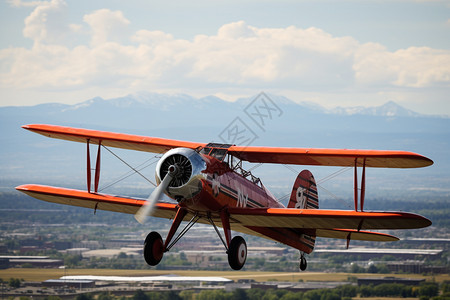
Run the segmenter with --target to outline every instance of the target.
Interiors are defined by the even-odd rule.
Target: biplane
[[[40,200],[68,205],[132,214],[142,224],[148,216],[172,219],[172,224],[164,240],[158,232],[150,232],[145,239],[143,250],[144,260],[153,267],[160,262],[165,252],[169,251],[195,223],[211,224],[225,247],[230,267],[238,271],[244,266],[247,256],[247,246],[243,237],[238,235],[232,236],[236,232],[263,237],[292,247],[300,251],[299,269],[305,270],[307,266],[305,255],[313,252],[316,237],[330,238],[347,240],[347,248],[351,240],[376,241],[396,241],[397,237],[372,230],[415,229],[430,226],[432,222],[424,217],[413,213],[364,211],[366,168],[418,168],[432,165],[433,161],[419,154],[403,151],[261,147],[211,143],[200,143],[50,125],[33,124],[22,126],[28,130],[48,137],[87,144],[87,190],[80,190],[29,184],[15,187],[20,191]],[[259,163],[353,167],[354,171],[354,210],[337,210],[319,209],[317,185],[310,171],[304,170],[299,173],[294,183],[287,207],[281,204],[262,183],[258,178],[243,168],[242,162]],[[103,194],[98,191],[100,172],[102,147],[112,147],[163,154],[157,163],[155,173],[157,185],[147,200]],[[98,145],[95,167],[91,166],[90,145]],[[163,193],[175,201],[161,201]],[[187,222],[182,230],[178,230],[183,221]],[[359,181],[358,169],[363,171]],[[223,235],[218,228],[223,227]]]

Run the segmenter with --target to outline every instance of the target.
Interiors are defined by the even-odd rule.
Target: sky
[[[145,91],[170,94],[183,93],[198,97],[214,95],[228,101],[256,95],[262,91],[285,96],[297,102],[311,102],[330,108],[341,106],[376,106],[392,101],[417,112],[427,114],[450,115],[450,0],[342,0],[229,1],[215,0],[170,1],[130,0],[69,1],[59,0],[0,0],[0,106],[27,106],[50,102],[75,104],[98,96],[107,99]]]

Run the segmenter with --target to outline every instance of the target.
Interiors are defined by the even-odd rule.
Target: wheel
[[[304,256],[301,256],[300,265],[299,267],[301,271],[305,271],[307,267],[307,262]]]
[[[231,240],[228,251],[228,261],[231,268],[235,270],[240,270],[244,265],[246,261],[247,253],[247,246],[245,240],[240,236],[236,236]]]
[[[161,237],[159,233],[155,232],[150,232],[147,236],[144,245],[143,254],[144,252],[144,258],[147,263],[148,264],[152,266],[156,265],[160,262],[163,257],[164,251],[164,245]]]

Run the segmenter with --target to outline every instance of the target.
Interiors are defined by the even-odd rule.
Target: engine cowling
[[[183,198],[190,199],[199,193],[202,189],[202,184],[201,180],[207,176],[203,171],[205,171],[207,167],[206,163],[200,154],[193,150],[188,148],[176,148],[168,151],[163,156],[157,163],[155,176],[158,184],[163,180],[171,166],[176,166],[177,171],[165,192],[170,197],[177,200]]]

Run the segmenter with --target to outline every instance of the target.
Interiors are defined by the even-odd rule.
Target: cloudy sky
[[[252,96],[262,91],[286,96],[296,101],[311,101],[326,107],[345,106],[375,106],[392,100],[410,109],[427,114],[450,114],[450,1],[446,0],[376,0],[328,0],[243,1],[201,0],[184,1],[118,0],[99,1],[81,0],[74,1],[54,0],[48,1],[0,0],[0,105],[33,105],[46,102],[77,103],[95,97],[112,98],[142,91],[169,93],[186,93],[198,97],[213,95],[232,101],[243,96]]]

